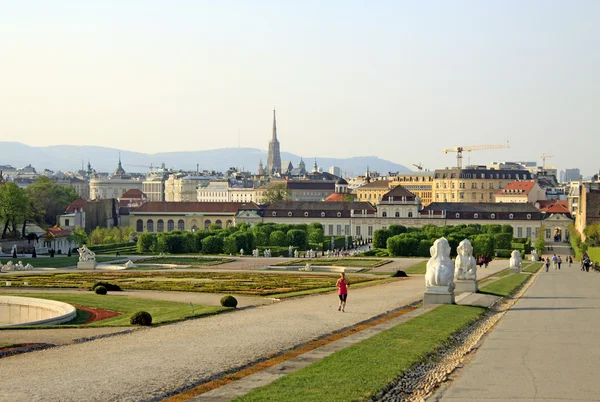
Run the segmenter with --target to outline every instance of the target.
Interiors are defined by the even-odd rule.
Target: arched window
[[[157,232],[163,232],[164,230],[164,221],[161,219],[160,218],[157,222]]]
[[[411,218],[413,217],[413,213],[412,212],[408,212],[408,217]]]
[[[396,218],[399,218],[400,217],[400,213],[398,212],[396,212],[395,215]]]
[[[172,220],[168,220],[167,225],[167,231],[169,232],[174,230],[174,221]]]
[[[382,217],[387,217],[387,212],[382,212]]]
[[[136,223],[136,231],[139,232],[143,232],[143,221],[140,219],[138,219]]]
[[[233,226],[233,222],[231,220],[227,220],[226,225],[227,227],[231,227]]]
[[[153,232],[154,230],[154,223],[152,219],[149,219],[147,222],[147,228],[148,232]]]
[[[204,226],[204,230],[208,230],[209,226],[211,225],[211,221],[207,219],[206,221],[205,219]]]
[[[215,224],[219,226],[220,227],[222,227],[222,221],[220,220],[216,220]]]
[[[183,231],[185,229],[185,225],[183,220],[180,219],[178,222],[178,230]]]

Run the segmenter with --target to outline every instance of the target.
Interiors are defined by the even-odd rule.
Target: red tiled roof
[[[496,193],[498,195],[527,195],[532,190],[536,183],[533,181],[514,181],[503,188]]]
[[[339,202],[350,201],[354,201],[356,197],[356,194],[340,193],[333,193],[326,197],[324,201],[329,202]]]
[[[66,209],[65,213],[73,213],[77,210],[80,210],[84,208],[86,204],[86,200],[80,199],[72,202]]]
[[[570,214],[569,208],[569,204],[567,200],[540,200],[535,203],[539,203],[539,211],[547,213],[559,213]]]
[[[136,208],[132,208],[130,212],[134,214],[139,213],[235,213],[239,210],[259,210],[258,206],[252,202],[247,203],[237,202],[147,202]]]
[[[147,198],[147,197],[141,190],[137,189],[131,189],[127,191],[122,195],[121,195],[120,199],[130,199],[143,198]]]
[[[65,237],[70,235],[72,231],[64,229],[63,229],[59,227],[51,227],[47,229],[47,233],[43,236],[48,237],[55,237],[53,238],[60,237]]]

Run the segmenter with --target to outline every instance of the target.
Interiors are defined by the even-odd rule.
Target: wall
[[[76,317],[76,308],[68,304],[51,300],[32,298],[28,297],[0,296],[0,326],[42,325],[54,325],[70,321]]]

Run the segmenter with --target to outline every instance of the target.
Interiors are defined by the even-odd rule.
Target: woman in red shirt
[[[336,285],[338,289],[338,294],[340,302],[339,303],[338,311],[340,311],[344,312],[345,310],[346,303],[348,292],[349,283],[345,276],[345,273],[342,272],[339,279],[337,280]]]

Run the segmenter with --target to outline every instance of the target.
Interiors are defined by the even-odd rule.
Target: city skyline
[[[511,149],[477,152],[467,155],[473,165],[506,160],[532,160],[541,164],[542,153],[556,155],[547,163],[561,169],[578,167],[586,177],[599,171],[592,152],[600,143],[593,130],[599,121],[595,111],[600,88],[594,77],[600,62],[593,49],[600,32],[594,22],[600,15],[600,4],[584,0],[565,6],[560,2],[527,1],[480,4],[476,2],[415,4],[345,2],[327,4],[262,2],[250,5],[228,2],[196,4],[188,1],[176,10],[159,2],[84,4],[64,1],[50,4],[35,1],[36,7],[0,4],[3,37],[11,39],[0,45],[5,56],[0,97],[0,139],[40,146],[64,144],[93,145],[147,152],[217,149],[237,146],[267,149],[272,125],[270,111],[275,105],[278,113],[278,136],[282,150],[299,154],[336,157],[373,155],[408,166],[418,162],[430,169],[454,165],[455,154],[442,155],[442,149],[463,145],[492,144],[510,141]]]

